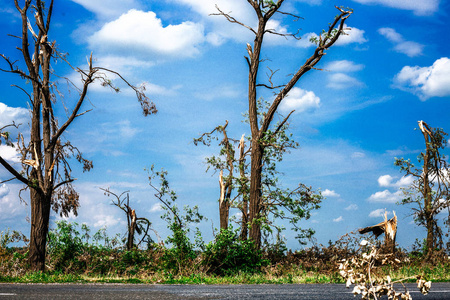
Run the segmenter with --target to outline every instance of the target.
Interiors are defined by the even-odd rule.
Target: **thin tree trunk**
[[[247,184],[248,180],[245,174],[245,144],[244,135],[242,135],[239,145],[240,153],[239,159],[240,183],[240,191],[242,199],[242,205],[241,210],[242,214],[241,227],[240,240],[247,240],[248,236],[248,201]]]
[[[250,200],[249,207],[249,218],[248,223],[250,227],[249,238],[254,241],[255,244],[259,249],[261,245],[261,217],[260,213],[262,208],[261,207],[261,195],[262,165],[262,161],[263,151],[258,140],[253,138],[252,144],[251,163],[251,172],[250,187],[249,196]]]
[[[130,226],[128,231],[127,250],[130,251],[133,249],[134,243],[134,236],[137,224],[136,222],[137,220],[135,210],[131,210],[130,215]]]

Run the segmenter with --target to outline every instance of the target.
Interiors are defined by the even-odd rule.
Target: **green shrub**
[[[261,266],[267,265],[268,261],[263,259],[262,252],[258,250],[253,241],[247,240],[240,240],[238,237],[238,232],[231,229],[222,229],[214,241],[207,244],[203,255],[203,263],[207,268],[211,272],[218,275],[226,275],[235,273],[240,271],[245,272],[252,273],[260,271]]]
[[[48,255],[50,259],[49,263],[54,265],[55,270],[64,270],[70,266],[80,263],[77,257],[81,254],[84,247],[79,233],[76,228],[79,224],[75,223],[70,223],[64,220],[56,221],[56,228],[49,231],[48,236],[48,241],[47,245]]]

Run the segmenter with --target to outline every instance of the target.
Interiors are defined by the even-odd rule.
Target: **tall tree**
[[[263,142],[269,146],[264,148],[262,161],[263,163],[261,179],[261,200],[262,204],[260,222],[264,239],[266,242],[275,230],[278,235],[283,228],[277,220],[283,219],[291,223],[293,229],[297,234],[298,241],[303,244],[315,232],[310,229],[303,229],[297,223],[302,219],[309,219],[311,211],[319,208],[322,198],[321,194],[316,192],[310,187],[300,184],[295,189],[284,188],[279,181],[278,164],[283,161],[284,154],[299,145],[292,138],[292,134],[288,134],[289,122],[281,115],[276,118],[284,121],[274,124],[274,130],[278,132]],[[228,122],[223,126],[218,126],[210,132],[204,133],[198,138],[194,140],[194,144],[202,143],[209,146],[212,140],[219,140],[218,135],[223,134],[223,139],[218,143],[221,147],[219,155],[206,158],[207,168],[219,172],[220,190],[219,207],[221,230],[228,227],[230,207],[239,209],[242,215],[240,239],[244,240],[248,238],[248,217],[249,213],[248,198],[250,167],[246,162],[248,157],[251,153],[251,148],[245,148],[244,134],[239,141],[229,137],[227,132]],[[258,113],[262,114],[271,104],[260,99],[257,101]],[[233,171],[239,168],[239,174]],[[229,205],[224,208],[224,202]],[[251,136],[246,139],[252,141]],[[239,156],[235,155],[239,149]],[[246,120],[248,122],[248,113]]]
[[[61,60],[68,63],[64,54],[58,51],[56,47],[56,41],[51,41],[50,32],[54,1],[28,0],[14,0],[15,7],[20,15],[21,35],[12,37],[19,39],[21,45],[17,47],[21,55],[19,60],[9,58],[5,54],[0,54],[4,66],[0,66],[0,71],[14,74],[25,80],[24,87],[17,87],[22,90],[28,99],[30,110],[30,137],[25,139],[21,134],[17,143],[22,159],[22,170],[17,170],[0,155],[0,163],[17,179],[26,185],[30,192],[31,212],[31,223],[29,253],[29,260],[33,268],[37,270],[45,270],[46,245],[51,207],[62,215],[68,215],[72,210],[76,215],[79,204],[79,196],[71,184],[76,179],[72,178],[68,158],[75,157],[83,166],[83,170],[88,171],[93,167],[92,162],[82,157],[82,153],[68,141],[63,139],[63,134],[76,118],[86,113],[80,111],[82,105],[85,101],[89,86],[96,81],[117,91],[105,74],[109,72],[116,75],[135,91],[145,115],[156,113],[156,106],[143,94],[144,87],[138,88],[131,85],[119,74],[113,71],[93,65],[92,53],[88,61],[88,70],[74,69],[81,75],[82,86],[79,90],[79,95],[65,119],[60,123],[54,113],[54,107],[58,102],[58,96],[57,83],[51,79],[54,72],[51,62]],[[29,21],[34,19],[34,25]]]
[[[419,121],[418,123],[425,142],[425,151],[418,156],[418,161],[423,165],[417,169],[409,160],[401,158],[395,160],[395,165],[399,166],[403,172],[414,177],[414,181],[409,188],[404,190],[405,198],[401,200],[401,204],[413,204],[412,208],[416,223],[421,226],[425,227],[427,231],[426,244],[426,254],[429,259],[435,249],[442,247],[442,230],[438,224],[437,215],[443,210],[450,207],[450,171],[446,156],[440,152],[448,145],[447,134],[440,128],[432,128],[423,121]]]
[[[272,76],[269,77],[269,84],[259,83],[258,78],[261,61],[261,53],[264,37],[268,34],[272,34],[295,37],[295,34],[287,34],[279,33],[267,27],[268,23],[276,13],[298,17],[280,10],[284,0],[273,1],[269,0],[246,0],[253,8],[258,20],[257,28],[253,28],[236,19],[231,15],[220,10],[216,15],[224,16],[230,22],[243,26],[252,32],[255,36],[253,45],[247,44],[248,57],[246,57],[249,69],[248,82],[248,106],[249,122],[252,136],[251,145],[251,170],[249,196],[249,209],[248,222],[250,230],[249,236],[259,247],[261,243],[261,228],[265,204],[262,198],[262,173],[264,165],[263,159],[265,150],[271,146],[267,141],[271,140],[279,131],[281,127],[270,130],[274,116],[280,104],[303,75],[315,67],[329,48],[334,45],[340,35],[344,33],[344,24],[348,17],[352,14],[351,10],[338,7],[339,13],[330,24],[328,30],[322,32],[315,41],[316,47],[313,54],[299,68],[286,84],[275,86],[272,82]],[[261,115],[258,111],[258,88],[266,88],[275,91],[275,96],[268,109]],[[289,114],[282,123],[286,122],[291,114]]]

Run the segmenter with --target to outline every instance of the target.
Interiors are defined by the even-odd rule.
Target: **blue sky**
[[[215,4],[249,26],[254,26],[256,18],[246,0],[166,0],[162,1],[116,0],[105,1],[91,0],[56,1],[51,36],[61,51],[69,53],[69,59],[74,66],[86,67],[86,59],[92,51],[97,64],[121,72],[132,84],[146,83],[148,95],[157,105],[159,114],[145,118],[131,92],[113,78],[122,89],[118,95],[97,85],[92,87],[83,109],[92,111],[76,120],[64,136],[95,162],[92,172],[82,173],[80,165],[72,164],[81,203],[78,217],[69,217],[71,221],[88,224],[95,230],[107,225],[109,233],[124,232],[126,219],[99,188],[108,188],[119,193],[129,189],[132,203],[138,215],[148,217],[162,237],[166,232],[158,203],[147,183],[146,167],[166,168],[172,188],[178,193],[180,205],[199,205],[200,211],[210,219],[200,226],[207,241],[212,238],[212,227],[218,227],[218,174],[205,173],[204,157],[217,152],[217,148],[195,147],[191,139],[229,120],[229,135],[238,138],[249,130],[242,120],[247,107],[247,87],[246,43],[253,40],[250,31],[210,14],[216,12]],[[350,6],[355,11],[347,22],[348,34],[329,50],[318,66],[326,71],[313,70],[303,77],[282,104],[281,112],[297,111],[291,117],[291,130],[301,147],[288,154],[280,167],[283,171],[282,184],[289,188],[300,182],[321,190],[326,197],[320,209],[303,226],[315,228],[317,242],[325,243],[355,229],[379,223],[385,210],[396,211],[399,221],[398,241],[405,247],[426,236],[424,230],[413,226],[409,208],[395,205],[401,198],[400,188],[411,183],[393,164],[395,157],[416,158],[423,148],[423,137],[416,129],[419,119],[450,132],[448,113],[450,94],[450,57],[448,36],[450,2],[445,0],[384,0],[322,1],[286,0],[281,9],[304,17],[296,22],[286,15],[277,15],[269,25],[281,32],[300,32],[301,41],[273,36],[266,38],[262,56],[266,59],[259,79],[264,81],[267,67],[277,71],[274,81],[281,84],[309,57],[314,49],[308,38],[325,28],[337,13],[334,5]],[[23,187],[15,181],[0,185],[0,229],[11,228],[29,232],[29,207],[20,202],[17,192]],[[27,133],[27,103],[21,92],[9,85],[21,82],[8,74],[0,73],[0,127],[12,120],[23,124],[21,130]],[[10,0],[1,0],[0,19],[1,54],[18,58],[17,41],[6,34],[19,34],[19,18]],[[18,168],[20,164],[15,152],[1,145],[0,153]],[[76,80],[78,76],[62,63],[53,66],[58,74]],[[293,233],[288,230],[284,233],[290,248],[298,249]],[[64,102],[70,108],[77,94],[73,91],[65,95]],[[10,178],[4,169],[0,169],[0,181]],[[61,105],[58,111],[61,121],[66,117]],[[60,80],[61,89],[65,91],[65,84]]]

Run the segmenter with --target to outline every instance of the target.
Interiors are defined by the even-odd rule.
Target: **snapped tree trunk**
[[[134,245],[134,237],[136,229],[137,224],[136,222],[137,220],[135,211],[134,209],[129,211],[129,221],[130,223],[128,232],[127,249],[129,251],[131,251],[133,249]]]
[[[372,232],[376,238],[382,234],[384,234],[384,246],[385,252],[390,253],[395,253],[395,245],[397,229],[397,217],[394,211],[394,217],[388,220],[387,217],[387,211],[384,216],[385,220],[378,224],[364,228],[358,230],[361,235],[368,232]]]
[[[219,176],[220,194],[219,205],[220,225],[220,229],[228,229],[229,216],[230,204],[230,196],[228,192],[228,186],[227,188],[228,179],[226,184],[224,181],[223,176],[223,170],[221,170]]]

